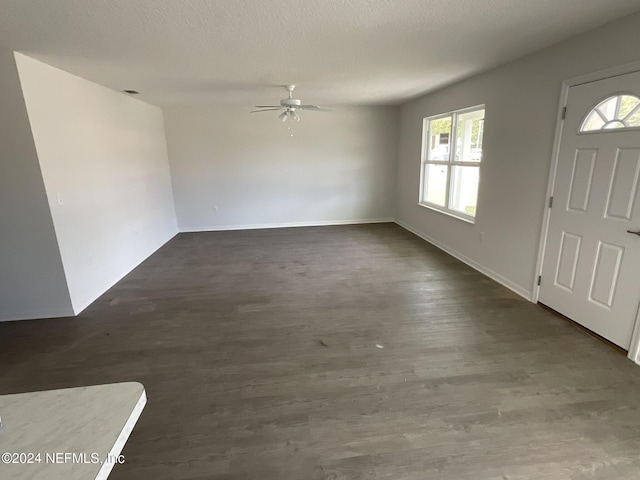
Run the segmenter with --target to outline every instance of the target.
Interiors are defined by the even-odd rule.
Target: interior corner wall
[[[159,108],[75,76],[16,52],[16,61],[36,149],[74,311],[77,314],[177,233],[162,113]]]
[[[544,212],[547,202],[546,195],[562,82],[567,79],[640,60],[640,14],[635,14],[462,82],[407,103],[401,108],[398,171],[397,222],[467,262],[529,299],[533,294],[539,243]],[[422,122],[424,117],[479,104],[486,104],[483,153],[476,222],[471,224],[418,205],[421,156]],[[485,239],[481,243],[481,231]]]
[[[53,224],[21,89],[13,52],[9,50],[0,48],[0,320],[12,320],[66,316],[73,314],[71,302]]]
[[[171,171],[179,228],[183,231],[238,229],[368,222],[393,220],[395,203],[395,165],[397,153],[398,107],[353,107],[337,108],[332,112],[302,112],[300,123],[281,123],[276,112],[249,114],[249,108],[199,106],[168,108],[164,110]]]

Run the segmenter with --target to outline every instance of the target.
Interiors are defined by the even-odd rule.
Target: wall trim
[[[191,227],[179,227],[179,233],[189,233],[213,231],[225,231],[242,230],[265,229],[287,228],[298,227],[329,226],[379,223],[395,223],[394,219],[390,217],[385,218],[367,219],[345,220],[312,221],[304,222],[291,222],[281,223],[259,224],[249,224],[229,225],[213,226]]]
[[[542,275],[543,262],[546,249],[546,243],[549,227],[551,210],[548,206],[549,197],[553,196],[560,148],[564,124],[562,117],[563,110],[567,103],[570,85],[569,81],[563,81],[561,88],[561,92],[557,112],[551,162],[545,199],[545,205],[539,241],[538,252],[534,274],[534,280]],[[535,280],[532,295],[532,301],[538,302],[540,287]]]
[[[45,311],[35,311],[16,313],[0,313],[0,322],[32,320],[67,317],[72,317],[75,315],[72,308],[71,307],[63,309],[57,309]]]
[[[511,281],[505,277],[490,269],[478,263],[466,256],[449,247],[427,235],[422,233],[401,221],[396,219],[395,223],[401,227],[440,249],[450,255],[471,267],[529,301],[534,302],[532,298],[533,292]]]
[[[576,86],[597,81],[604,79],[632,73],[640,70],[640,60],[612,67],[600,70],[590,73],[566,79],[563,83],[569,87]]]

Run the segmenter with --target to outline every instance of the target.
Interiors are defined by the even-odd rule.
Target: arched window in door
[[[640,98],[630,95],[621,94],[609,97],[601,102],[589,112],[583,121],[580,128],[580,132],[592,132],[613,129],[640,128]]]

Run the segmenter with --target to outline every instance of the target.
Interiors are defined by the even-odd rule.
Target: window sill
[[[454,218],[470,224],[475,224],[475,218],[473,217],[467,216],[458,212],[433,205],[425,203],[419,202],[418,205],[424,208],[435,211]]]

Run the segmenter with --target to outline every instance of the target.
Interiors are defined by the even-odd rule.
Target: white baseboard
[[[72,308],[70,307],[67,309],[58,309],[43,311],[35,311],[15,313],[0,313],[0,322],[30,320],[51,318],[72,317],[75,315]]]
[[[175,231],[170,233],[170,237],[161,240],[150,248],[143,256],[143,258],[138,259],[118,275],[118,277],[110,281],[108,286],[101,287],[100,292],[94,292],[88,297],[79,301],[72,302],[73,305],[68,309],[24,312],[12,314],[0,313],[0,322],[9,321],[29,320],[66,317],[73,317],[78,315],[107,291],[142,263],[173,238],[179,232]]]
[[[399,220],[395,220],[396,224],[440,249],[490,278],[516,293],[529,301],[533,302],[533,292],[517,284],[488,268],[480,264],[460,253],[446,246],[440,242],[420,232]]]
[[[513,282],[499,274],[432,238],[418,231],[405,223],[393,218],[341,220],[306,222],[296,222],[272,224],[253,224],[218,226],[195,227],[181,228],[179,232],[196,232],[265,229],[338,225],[366,224],[373,223],[395,223],[410,232],[454,257],[521,296],[529,301],[533,301],[533,292]],[[75,316],[96,299],[81,304],[78,313],[70,309],[53,310],[44,312],[24,312],[12,314],[0,313],[0,322],[34,319],[65,317]],[[148,256],[132,268],[133,269],[173,237],[163,242],[151,251]],[[640,362],[640,353],[636,361]],[[130,273],[126,272],[122,277]]]
[[[380,218],[376,219],[337,220],[320,221],[296,222],[261,224],[245,224],[235,225],[213,226],[191,227],[182,227],[178,230],[182,233],[217,231],[249,230],[256,229],[271,229],[280,228],[303,227],[324,226],[341,225],[364,224],[373,223],[394,223],[394,218]]]

